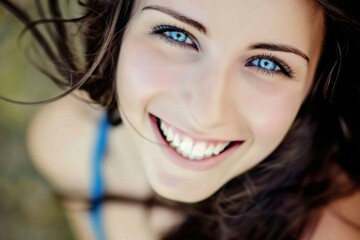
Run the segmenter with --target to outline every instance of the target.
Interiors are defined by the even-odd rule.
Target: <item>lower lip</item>
[[[157,124],[157,119],[154,115],[150,115],[151,123],[154,133],[159,142],[163,143],[163,147],[160,147],[164,153],[168,158],[171,161],[177,165],[183,168],[196,171],[204,171],[209,170],[219,165],[225,161],[229,156],[231,154],[244,142],[239,142],[234,144],[225,151],[216,156],[209,157],[202,160],[191,160],[182,156],[173,148],[169,144],[163,137],[161,134]]]

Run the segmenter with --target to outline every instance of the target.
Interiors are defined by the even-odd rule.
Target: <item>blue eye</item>
[[[252,66],[253,65],[268,71],[274,72],[272,71],[277,71],[281,70],[281,69],[277,63],[269,59],[263,58],[258,58],[251,61]]]
[[[192,42],[190,38],[184,33],[179,31],[167,31],[163,33],[163,34],[169,38],[175,41],[182,43],[192,44]]]
[[[161,25],[154,27],[150,33],[152,35],[156,35],[158,36],[167,43],[172,44],[183,47],[189,47],[198,50],[198,49],[195,38],[189,33],[186,31],[177,27],[172,26],[168,25]]]
[[[273,75],[274,74],[282,74],[288,77],[292,78],[294,77],[294,73],[293,71],[286,62],[271,54],[263,54],[256,56],[252,57],[247,61],[246,66],[253,67],[257,68],[261,73]]]

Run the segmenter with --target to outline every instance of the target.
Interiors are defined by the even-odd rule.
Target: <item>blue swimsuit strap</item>
[[[102,218],[102,200],[105,191],[104,187],[103,176],[103,161],[106,150],[107,145],[108,131],[110,126],[107,120],[106,114],[104,115],[98,124],[97,131],[97,136],[93,150],[91,166],[91,186],[90,186],[92,205],[90,213],[91,223],[95,235],[97,240],[106,240]]]

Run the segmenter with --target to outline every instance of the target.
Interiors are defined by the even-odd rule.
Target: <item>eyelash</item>
[[[195,37],[187,31],[184,29],[180,27],[163,24],[161,24],[153,27],[151,31],[150,30],[150,35],[154,35],[159,37],[162,40],[168,44],[181,47],[195,49],[196,51],[200,51],[199,50],[198,44]],[[163,34],[166,32],[179,32],[183,34],[190,39],[193,43],[193,44],[182,43],[178,41],[176,41]]]
[[[165,24],[161,24],[153,27],[149,33],[150,34],[158,37],[166,43],[175,46],[186,48],[191,48],[199,51],[198,43],[195,37],[190,33],[183,28],[175,26]],[[286,62],[286,61],[277,57],[272,54],[259,54],[248,59],[245,66],[251,67],[255,67],[257,71],[263,74],[267,75],[272,76],[280,74],[284,75],[290,78],[294,78],[294,72]],[[259,60],[260,59],[266,59],[271,61],[275,63],[281,70],[273,71],[267,70],[258,66],[251,64],[251,62],[255,60]],[[172,39],[163,34],[166,32],[179,32],[183,34],[191,40],[194,44],[183,43]]]
[[[275,74],[282,74],[290,78],[294,78],[294,75],[295,73],[291,68],[286,62],[286,61],[275,56],[272,54],[268,53],[266,54],[260,54],[252,57],[248,59],[245,65],[245,66],[254,67],[260,72],[267,75],[272,76]],[[275,63],[280,69],[281,70],[276,71],[272,71],[259,67],[255,65],[251,65],[251,62],[258,59],[266,59],[271,61]]]

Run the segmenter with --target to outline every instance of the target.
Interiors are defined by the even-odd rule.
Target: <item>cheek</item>
[[[294,120],[301,105],[303,98],[303,94],[299,92],[289,91],[279,91],[276,95],[266,96],[259,96],[253,99],[251,105],[247,109],[247,121],[254,137],[255,141],[261,145],[271,148],[276,147],[281,141],[286,134]]]
[[[148,51],[148,47],[142,47],[142,44],[128,44],[126,40],[122,46],[120,57],[118,62],[117,77],[117,87],[120,103],[122,107],[126,107],[128,109],[134,108],[142,110],[155,94],[156,95],[161,92],[162,87],[166,84],[167,80],[170,76],[163,69],[161,63],[156,61],[156,57]]]
[[[132,41],[128,40],[123,42],[117,69],[117,88],[120,101],[126,102],[127,108],[139,107],[143,109],[156,97],[165,93],[167,94],[172,93],[176,94],[178,90],[184,83],[191,73],[191,62],[189,63],[188,59],[178,58],[179,54],[174,54],[169,48],[169,51],[160,50],[158,46],[152,46],[151,43],[139,40],[133,38]]]

